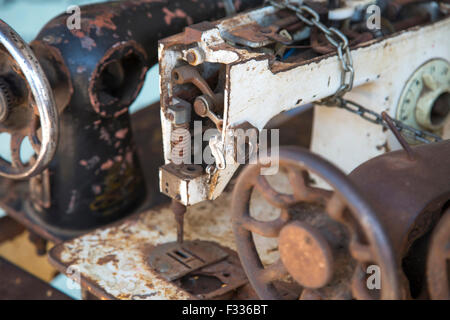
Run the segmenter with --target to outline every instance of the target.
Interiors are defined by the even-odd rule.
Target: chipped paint
[[[125,129],[122,129],[116,132],[115,137],[118,139],[124,139],[129,131],[129,129],[127,128],[123,128]]]
[[[166,118],[164,111],[170,104],[174,94],[171,79],[173,69],[186,55],[186,49],[196,46],[203,52],[205,62],[220,63],[226,66],[224,110],[221,116],[225,123],[222,138],[226,144],[229,129],[246,121],[259,129],[263,129],[270,119],[281,113],[297,107],[299,103],[305,105],[333,95],[340,86],[341,74],[340,62],[335,54],[328,54],[311,59],[288,63],[280,62],[273,62],[269,54],[247,50],[242,47],[231,45],[224,40],[228,32],[234,28],[262,21],[266,22],[275,9],[270,6],[211,23],[209,29],[198,32],[195,39],[185,34],[176,35],[161,41],[159,49],[160,67],[161,116],[165,161],[169,164],[171,151],[170,139],[171,133],[170,120]],[[447,40],[450,36],[450,17],[437,22],[399,32],[388,37],[362,43],[352,50],[353,63],[355,70],[354,90],[345,96],[377,112],[387,110],[395,118],[397,99],[404,85],[414,68],[437,56],[450,60],[450,48]],[[379,145],[386,145],[391,150],[398,148],[390,133],[354,115],[335,108],[316,108],[313,130],[312,150],[331,160],[347,173],[363,162],[386,151],[384,147],[380,150]],[[195,194],[200,201],[216,199],[222,192],[239,166],[234,161],[232,157],[227,158],[227,167],[210,180],[214,183],[200,185],[191,183],[182,198],[195,199],[191,196]],[[263,105],[265,112],[260,112]]]
[[[52,249],[50,255],[51,261],[60,271],[75,270],[80,270],[82,283],[89,283],[89,290],[94,293],[103,292],[110,298],[120,299],[171,300],[194,299],[189,293],[164,280],[150,268],[147,262],[148,250],[154,246],[176,240],[176,223],[171,210],[169,206],[162,206],[137,215],[111,227],[100,229],[88,234],[61,244]],[[185,240],[200,240],[216,242],[225,247],[236,250],[231,223],[230,205],[231,201],[231,194],[226,192],[214,202],[206,202],[189,207],[185,219]],[[258,248],[263,264],[268,265],[278,260],[279,256],[277,249],[278,244],[276,239],[265,238],[255,235],[255,242]],[[259,193],[255,192],[251,200],[252,216],[264,221],[271,220],[277,217],[280,211],[269,206]],[[289,192],[290,188],[289,183],[285,175],[280,175],[269,179],[277,190]]]

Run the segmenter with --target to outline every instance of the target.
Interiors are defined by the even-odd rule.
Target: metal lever
[[[173,70],[172,77],[176,84],[185,84],[190,83],[196,86],[204,95],[197,97],[194,103],[194,109],[197,114],[202,117],[208,117],[212,121],[213,121],[219,131],[222,131],[223,124],[223,120],[213,112],[216,109],[223,105],[223,94],[215,94],[208,84],[195,67],[188,65],[184,65]]]

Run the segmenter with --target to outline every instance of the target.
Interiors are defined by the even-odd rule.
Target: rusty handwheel
[[[56,106],[50,85],[41,67],[32,50],[16,32],[0,19],[0,133],[7,133],[11,134],[10,148],[11,152],[11,162],[0,157],[0,176],[12,179],[25,179],[41,173],[51,161],[55,153],[58,136],[58,116]],[[26,164],[22,162],[20,154],[22,143],[25,137],[29,138],[30,143],[37,155],[33,160]]]
[[[261,299],[281,299],[282,295],[274,284],[279,279],[286,276],[291,277],[304,288],[302,295],[307,291],[309,296],[314,296],[314,290],[325,287],[340,270],[334,266],[334,241],[327,238],[327,233],[303,221],[296,221],[292,219],[291,209],[302,203],[322,203],[327,219],[349,231],[348,245],[345,251],[355,265],[350,271],[350,298],[367,299],[373,298],[366,286],[363,266],[368,264],[379,266],[381,287],[376,298],[387,299],[399,299],[401,295],[397,264],[389,241],[374,211],[360,195],[346,175],[326,160],[304,149],[295,147],[281,147],[279,154],[279,166],[286,171],[293,194],[281,194],[271,186],[265,176],[260,175],[261,163],[268,163],[268,159],[261,159],[260,164],[249,165],[242,171],[234,188],[232,208],[233,214],[233,228],[238,252],[243,266],[251,284]],[[281,209],[281,215],[275,220],[266,222],[258,220],[250,215],[250,199],[254,189],[258,190],[271,206]],[[253,233],[266,237],[278,238],[278,251],[281,257],[278,261],[268,266],[263,266],[254,241]],[[312,187],[308,179],[308,173],[312,173],[325,180],[327,184],[333,188],[335,192],[326,192],[322,189]]]
[[[450,259],[450,208],[446,210],[446,211],[435,228],[432,235],[428,254],[426,275],[427,274],[428,289],[431,299],[436,300],[450,300],[449,266],[448,262]]]

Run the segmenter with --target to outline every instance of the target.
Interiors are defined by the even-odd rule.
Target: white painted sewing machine
[[[166,164],[173,162],[173,132],[178,124],[174,124],[172,107],[178,105],[180,96],[187,86],[196,86],[201,90],[200,107],[210,104],[211,111],[207,115],[221,132],[212,138],[215,151],[215,162],[213,170],[209,169],[210,178],[204,168],[197,168],[194,175],[173,174],[173,170],[163,167],[160,172],[160,187],[162,192],[186,205],[190,205],[206,200],[216,199],[222,192],[238,168],[231,130],[245,123],[260,130],[274,117],[282,112],[316,103],[314,118],[311,149],[334,163],[348,173],[360,164],[389,150],[398,149],[398,144],[388,131],[353,114],[337,108],[329,108],[317,105],[317,101],[334,95],[341,85],[341,63],[335,51],[313,57],[300,53],[285,60],[275,59],[276,52],[282,45],[284,31],[287,38],[304,39],[311,35],[311,29],[305,24],[298,26],[298,19],[283,15],[273,5],[262,8],[213,23],[205,23],[189,27],[184,33],[160,41],[161,118],[163,129],[164,151]],[[387,111],[390,116],[416,128],[433,132],[441,136],[449,137],[450,122],[446,112],[431,123],[433,108],[439,99],[448,101],[450,75],[448,71],[450,55],[450,19],[447,17],[426,25],[414,27],[353,45],[351,49],[354,72],[354,88],[345,97],[377,113]],[[220,78],[213,81],[218,88],[205,88],[204,84],[197,86],[200,80],[211,77]],[[356,15],[359,1],[347,1],[350,14]],[[197,70],[197,74],[181,75],[192,79],[173,79],[188,70]],[[329,17],[339,16],[339,10],[327,13]],[[286,30],[296,23],[297,28],[289,34]],[[186,118],[181,121],[192,124],[193,118]],[[216,107],[211,94],[216,96]],[[194,104],[195,96],[189,103]]]

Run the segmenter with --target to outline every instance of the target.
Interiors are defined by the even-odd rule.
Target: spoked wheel
[[[307,291],[309,296],[315,296],[314,291],[327,286],[333,278],[340,277],[341,259],[338,264],[335,241],[323,229],[304,221],[296,221],[292,219],[292,208],[303,203],[322,204],[328,220],[348,231],[349,237],[346,252],[353,261],[355,266],[351,269],[351,294],[353,298],[368,299],[373,297],[367,287],[365,265],[375,265],[379,267],[381,287],[379,293],[381,299],[400,299],[399,270],[389,241],[374,211],[360,195],[346,175],[329,162],[305,149],[290,147],[282,147],[279,153],[279,168],[286,170],[293,194],[281,194],[271,186],[265,176],[261,175],[262,163],[268,163],[270,159],[261,159],[260,164],[248,165],[240,175],[234,188],[232,208],[233,212],[233,228],[238,252],[243,266],[251,284],[261,299],[280,299],[282,295],[274,284],[277,280],[289,276],[304,288],[302,295]],[[268,222],[260,221],[250,216],[250,199],[254,189],[258,190],[271,206],[282,209],[279,218]],[[268,266],[263,266],[253,238],[254,233],[265,237],[278,238],[278,249],[281,259]],[[311,186],[307,178],[310,172],[323,179],[335,191],[329,192]]]
[[[11,162],[0,157],[0,176],[12,179],[26,179],[41,173],[49,164],[55,153],[58,139],[59,123],[56,106],[50,85],[36,57],[31,49],[10,26],[0,20],[0,133],[9,133],[11,137],[10,147],[11,155]],[[27,136],[30,143],[36,154],[35,158],[27,163],[23,163],[20,155],[22,143]]]
[[[446,211],[435,228],[432,235],[427,263],[427,277],[428,287],[431,299],[436,300],[450,300],[450,290],[448,261],[450,260],[450,208],[446,210]]]

